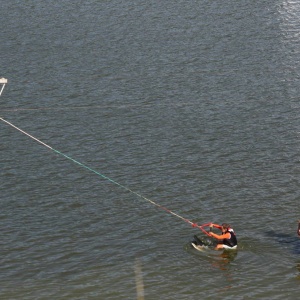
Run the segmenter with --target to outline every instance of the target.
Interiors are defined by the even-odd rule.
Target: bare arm
[[[229,232],[226,233],[221,235],[216,234],[212,232],[210,232],[209,235],[219,240],[228,239],[230,239],[231,236]]]

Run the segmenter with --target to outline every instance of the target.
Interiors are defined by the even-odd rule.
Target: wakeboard
[[[191,243],[192,247],[197,250],[200,251],[205,251],[209,249],[208,245],[205,243],[195,235],[194,234],[194,239]]]
[[[194,248],[199,251],[203,251],[202,252],[207,250],[209,248],[207,246],[203,245],[198,245],[193,242],[191,242],[191,244],[193,247]]]

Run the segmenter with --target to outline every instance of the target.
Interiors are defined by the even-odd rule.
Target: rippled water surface
[[[0,225],[1,231],[0,299],[136,299],[141,294],[146,300],[155,299],[295,299],[299,296],[300,280],[300,240],[296,234],[299,211],[299,158],[300,3],[288,0],[256,1],[110,1],[62,1],[10,0],[1,4],[1,75],[9,80],[0,99],[1,122],[0,126],[1,176]],[[230,222],[238,235],[239,247],[237,253],[197,252],[188,245],[194,234],[203,234],[183,219],[200,224],[210,222]],[[26,135],[4,121],[9,122],[32,136]]]

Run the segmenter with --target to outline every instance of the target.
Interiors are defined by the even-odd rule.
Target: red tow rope
[[[193,223],[192,226],[195,227],[199,228],[199,229],[207,235],[210,236],[209,233],[210,232],[208,232],[203,228],[205,227],[209,227],[211,223],[207,223],[205,224],[199,225],[195,223]]]

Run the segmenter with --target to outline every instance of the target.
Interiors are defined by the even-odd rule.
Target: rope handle
[[[202,232],[209,236],[210,236],[209,232],[208,232],[203,228],[205,227],[209,227],[211,223],[207,223],[200,225],[199,225],[196,223],[192,223],[192,226],[195,227],[199,228]]]

